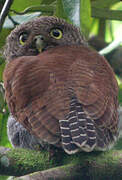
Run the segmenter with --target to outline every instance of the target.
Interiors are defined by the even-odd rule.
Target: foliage
[[[0,176],[0,180],[5,180],[10,176]]]
[[[121,107],[122,105],[122,82],[119,87],[119,100]]]

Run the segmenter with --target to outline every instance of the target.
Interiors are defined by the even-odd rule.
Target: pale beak
[[[37,37],[36,35],[34,39],[36,47],[39,52],[42,52],[46,46],[46,43],[43,36],[42,35],[38,35]]]

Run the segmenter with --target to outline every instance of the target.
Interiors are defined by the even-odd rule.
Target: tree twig
[[[98,54],[105,55],[109,53],[113,50],[117,48],[122,42],[122,41],[121,37],[119,40],[118,38],[116,39],[106,47],[98,52],[100,53]]]
[[[13,2],[13,0],[6,0],[0,15],[0,32],[1,32],[4,21],[6,17]]]

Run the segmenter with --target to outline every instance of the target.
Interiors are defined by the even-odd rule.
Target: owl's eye
[[[63,35],[62,31],[59,29],[52,29],[50,33],[51,36],[56,39],[61,39]]]
[[[28,34],[26,33],[22,33],[21,35],[20,33],[19,40],[20,44],[23,45],[24,45],[26,41],[28,38]]]

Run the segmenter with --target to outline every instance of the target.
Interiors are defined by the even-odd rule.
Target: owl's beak
[[[36,47],[39,52],[42,52],[44,49],[46,45],[46,43],[43,36],[42,35],[38,35],[37,37],[36,35],[34,39]]]

